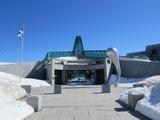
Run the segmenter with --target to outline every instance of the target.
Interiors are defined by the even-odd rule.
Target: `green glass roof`
[[[84,50],[83,44],[80,36],[77,36],[75,40],[74,47],[73,45],[73,50],[71,51],[49,51],[46,56],[45,55],[44,61],[48,61],[49,59],[61,57],[67,57],[72,56],[83,57],[90,58],[94,59],[103,58],[107,57],[106,52],[106,50]]]

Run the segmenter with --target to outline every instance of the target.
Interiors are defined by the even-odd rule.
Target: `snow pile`
[[[0,105],[1,109],[0,114],[1,118],[0,119],[3,120],[22,120],[34,112],[33,108],[30,106],[25,103],[27,102],[16,101],[12,100],[14,101],[2,101],[1,99]]]
[[[33,87],[50,86],[50,84],[49,84],[45,81],[36,79],[26,78],[22,78],[21,81],[21,85],[31,85]],[[0,72],[0,81],[6,82],[9,83],[16,85],[20,84],[19,83],[19,77],[18,77],[14,75],[3,72]]]
[[[0,114],[1,117],[0,118],[2,120],[21,120],[33,113],[34,111],[32,107],[26,104],[26,102],[16,101],[16,99],[19,99],[25,96],[26,94],[25,89],[24,91],[21,87],[0,81],[0,109],[1,107]]]
[[[126,60],[126,61],[142,61],[142,62],[154,62],[149,60],[149,59],[139,59],[139,58],[126,58],[126,57],[120,57],[120,60]],[[154,61],[155,62],[155,61]]]
[[[3,72],[0,72],[0,106],[1,110],[0,111],[0,119],[3,120],[22,120],[26,117],[33,113],[34,112],[33,108],[26,103],[27,102],[17,101],[17,99],[20,99],[27,95],[27,94],[25,90],[19,86],[19,77],[18,77],[14,75]],[[21,83],[21,85],[31,85],[32,87],[49,86],[51,85],[46,82],[41,80],[36,79],[22,78]]]
[[[1,107],[0,114],[0,119],[3,120],[22,120],[34,112],[33,108],[26,103],[26,102],[16,100],[22,98],[27,95],[26,91],[19,86],[19,77],[18,77],[14,75],[2,72],[0,72],[0,109]],[[21,85],[31,85],[32,87],[49,86],[50,86],[47,82],[40,80],[36,79],[22,78],[21,83]]]
[[[143,83],[147,85],[148,86],[154,85],[155,84],[159,82],[160,82],[160,75],[156,75],[156,76],[147,77],[139,78],[132,78],[120,77],[120,79],[118,85],[120,87],[133,87],[133,84],[139,83]],[[110,80],[109,78],[109,83],[110,85],[115,84],[116,80],[115,82],[116,78],[116,75],[111,75]]]
[[[151,95],[147,96],[141,100],[139,101],[138,102],[136,106],[135,110],[138,111],[148,117],[154,120],[160,120],[160,93],[159,95],[160,91],[160,82],[156,84],[152,87],[151,88],[150,94]]]
[[[140,82],[138,81],[142,81],[146,78],[132,78],[120,77],[119,84],[118,82],[118,87],[133,87],[133,84]],[[111,85],[115,84],[116,80],[115,82],[117,76],[115,75],[111,75],[110,79],[109,80],[109,84]]]
[[[126,78],[121,78],[120,83],[126,84],[139,83],[144,83],[148,85],[144,87],[131,88],[127,90],[121,95],[120,94],[119,100],[127,104],[128,104],[128,94],[130,93],[135,94],[140,93],[145,95],[143,99],[139,101],[138,102],[136,106],[135,110],[138,111],[144,115],[154,120],[160,120],[160,89],[160,76],[153,76],[151,77],[138,79]],[[110,79],[112,80],[114,76]],[[115,81],[112,81],[109,83],[113,82]]]
[[[138,88],[133,88],[126,90],[121,96],[120,94],[119,100],[127,104],[128,104],[128,94],[132,93],[133,94],[140,94],[138,93],[143,94],[146,96],[149,96],[150,92],[150,89],[147,87],[136,87]]]
[[[138,83],[144,83],[148,86],[151,86],[156,84],[160,82],[160,75],[155,75],[157,76],[153,76],[143,79],[145,80],[143,80]]]
[[[20,99],[27,95],[26,91],[22,88],[18,86],[7,83],[0,81],[0,91],[2,91],[6,94],[11,96],[15,99]]]

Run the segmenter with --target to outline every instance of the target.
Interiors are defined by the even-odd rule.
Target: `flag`
[[[22,30],[20,30],[17,35],[18,38],[23,39],[24,35],[24,31]]]

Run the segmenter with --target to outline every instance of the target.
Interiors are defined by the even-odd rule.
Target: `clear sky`
[[[87,50],[93,49],[94,50],[100,49],[104,50],[110,47],[116,47],[119,51],[119,55],[124,55],[129,52],[132,52],[144,50],[146,45],[160,43],[160,0],[0,0],[0,61],[18,62],[20,59],[20,41],[16,35],[20,28],[22,24],[25,24],[25,30],[24,53],[24,61],[42,60],[47,52],[51,50],[72,50],[73,45],[74,41],[76,35],[80,35],[82,38],[84,44],[84,48]]]

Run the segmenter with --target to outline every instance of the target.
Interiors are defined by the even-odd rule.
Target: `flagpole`
[[[23,31],[23,37],[21,37],[21,48],[20,61],[20,71],[19,80],[19,84],[20,84],[22,80],[22,76],[23,64],[23,56],[24,42],[24,24],[22,29]]]

